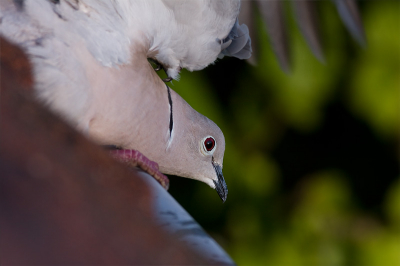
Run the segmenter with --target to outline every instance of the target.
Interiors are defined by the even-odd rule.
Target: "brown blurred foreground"
[[[147,184],[135,175],[137,170],[130,170],[114,161],[102,149],[91,143],[37,103],[32,100],[30,66],[22,51],[1,39],[0,47],[1,95],[0,176],[0,265],[21,264],[207,264],[205,259],[182,247],[180,243],[150,222],[151,212],[152,196]]]

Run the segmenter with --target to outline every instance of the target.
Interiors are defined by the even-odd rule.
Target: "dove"
[[[199,180],[214,188],[222,200],[226,200],[228,189],[222,173],[225,142],[223,133],[216,124],[196,111],[158,77],[148,59],[155,61],[166,71],[169,79],[177,79],[182,68],[192,71],[202,69],[216,60],[220,54],[246,59],[252,54],[247,26],[238,24],[240,1],[226,0],[222,1],[202,0],[185,1],[181,0],[137,0],[133,1],[117,0],[5,0],[0,2],[0,35],[23,48],[33,65],[34,89],[37,99],[99,145],[111,145],[119,149],[110,152],[124,161],[139,160],[138,166],[145,165],[155,171]],[[156,174],[160,180],[165,184],[165,179]]]
[[[238,18],[241,2],[237,0],[131,0],[3,0],[0,4],[0,35],[19,45],[27,52],[34,67],[35,93],[39,100],[70,123],[74,127],[101,145],[116,147],[112,155],[125,161],[134,161],[142,168],[199,180],[214,188],[224,202],[228,191],[222,172],[225,141],[222,132],[216,124],[193,109],[164,82],[179,79],[179,72],[184,68],[190,71],[201,70],[224,56],[232,56],[241,59],[249,59],[252,53],[250,33],[246,25],[240,25]],[[260,1],[263,16],[274,30],[272,42],[284,71],[289,69],[286,40],[281,12],[282,8],[280,1]],[[323,62],[323,56],[315,29],[311,2],[294,2],[298,20],[316,56]],[[339,13],[354,36],[363,42],[364,36],[356,7],[352,0],[335,0]],[[164,69],[168,77],[162,81],[147,60],[155,62],[158,69]],[[155,174],[162,185],[168,180],[161,175]],[[244,17],[253,17],[248,11]],[[248,9],[249,1],[244,1]]]

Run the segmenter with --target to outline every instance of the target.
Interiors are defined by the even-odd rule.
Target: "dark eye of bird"
[[[214,148],[215,144],[215,140],[212,138],[211,137],[207,138],[204,142],[205,148],[208,150],[206,151],[210,151]]]

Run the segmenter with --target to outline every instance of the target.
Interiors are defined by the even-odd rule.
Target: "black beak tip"
[[[215,186],[215,190],[217,191],[218,195],[221,199],[223,203],[225,202],[227,197],[228,197],[228,189],[227,187],[224,179],[223,178],[221,183],[220,179],[217,181],[213,181]]]
[[[223,203],[225,202],[227,198],[227,194],[223,194],[225,195],[219,195]]]
[[[213,161],[213,166],[215,170],[217,176],[217,180],[213,180],[214,186],[215,184],[215,189],[217,192],[222,201],[225,202],[227,197],[228,191],[227,186],[222,173],[222,169],[220,165],[216,164]]]

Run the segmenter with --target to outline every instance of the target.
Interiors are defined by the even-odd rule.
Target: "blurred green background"
[[[272,51],[262,22],[258,20],[258,30],[261,38],[259,58],[257,67],[233,58],[225,58],[199,72],[182,71],[180,81],[171,85],[191,106],[217,123],[225,134],[226,146],[223,171],[229,191],[226,203],[222,203],[216,192],[203,183],[172,176],[170,192],[179,202],[230,255],[240,265],[400,265],[400,183],[398,150],[399,146],[400,106],[400,1],[379,0],[359,2],[367,37],[367,46],[363,49],[351,38],[341,21],[331,1],[318,1],[318,8],[326,61],[323,65],[311,54],[295,23],[293,16],[289,17],[293,68],[289,75],[282,72]]]

